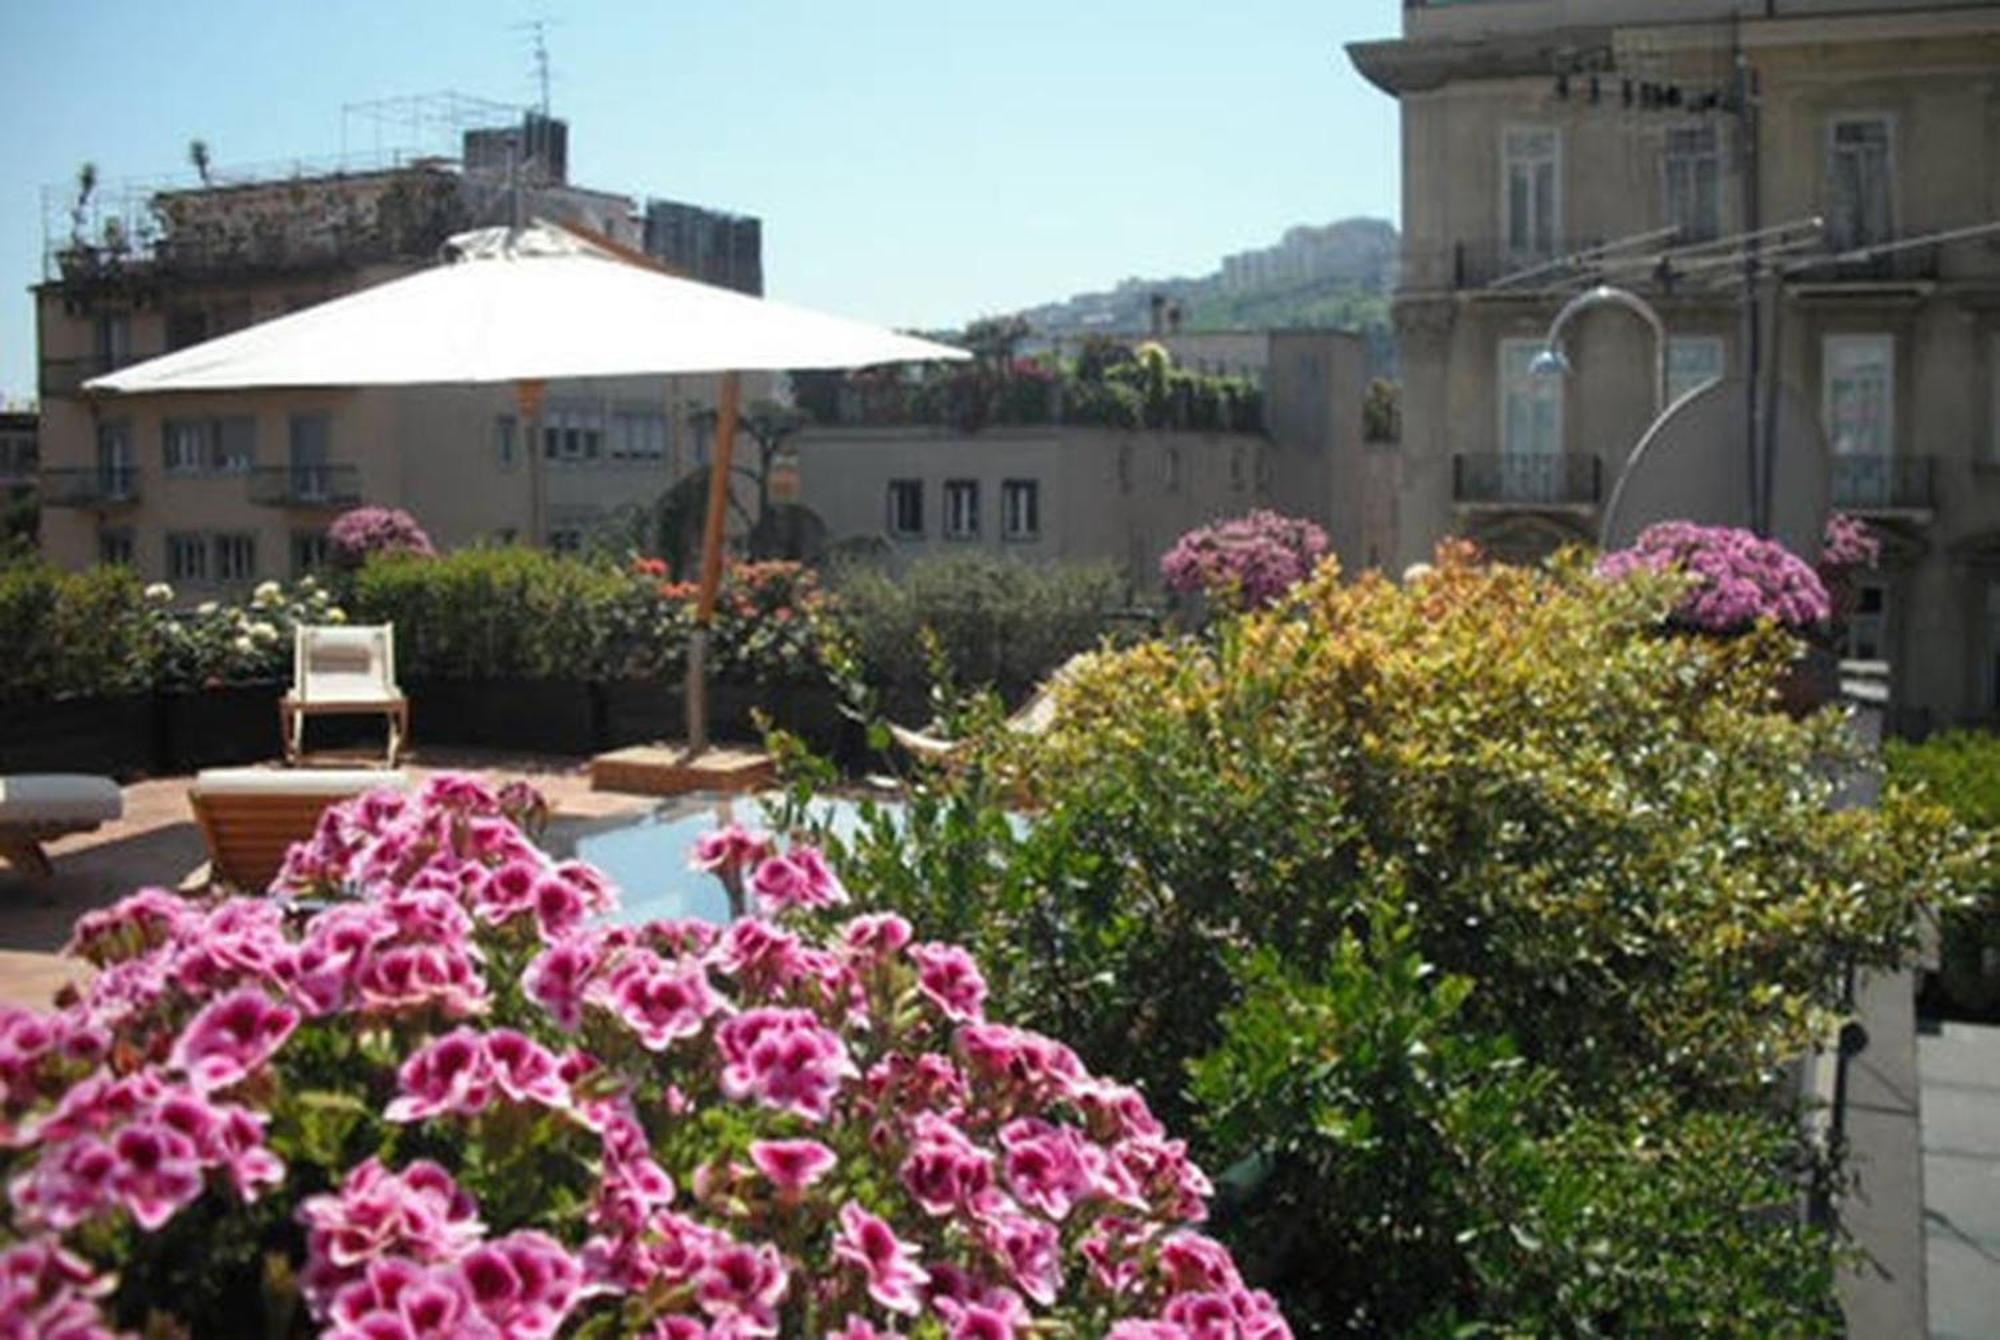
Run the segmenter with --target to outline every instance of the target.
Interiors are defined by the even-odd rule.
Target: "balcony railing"
[[[1857,512],[1928,512],[1935,506],[1934,481],[1934,458],[1918,456],[1870,455],[1837,455],[1832,458],[1831,491],[1833,506]]]
[[[1485,506],[1560,507],[1583,507],[1595,505],[1601,498],[1601,462],[1595,455],[1571,454],[1493,453],[1456,455],[1453,459],[1453,497],[1454,503]]]
[[[352,506],[360,501],[359,468],[350,464],[324,464],[320,465],[296,465],[255,468],[250,473],[249,487],[251,501],[264,506],[303,508]]]
[[[40,477],[41,505],[53,507],[103,508],[136,504],[139,499],[139,481],[136,466],[100,466],[42,470]]]
[[[43,397],[73,396],[79,393],[85,381],[157,355],[152,353],[130,353],[121,355],[95,354],[63,358],[43,358],[40,365],[40,392]]]

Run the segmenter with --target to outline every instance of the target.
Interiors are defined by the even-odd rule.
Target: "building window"
[[[583,546],[582,530],[572,527],[552,529],[549,533],[548,546],[554,552],[571,554],[580,552]]]
[[[1503,456],[1553,456],[1563,450],[1563,382],[1560,377],[1536,374],[1532,369],[1533,361],[1544,347],[1539,339],[1506,339],[1500,344],[1500,443]]]
[[[1669,340],[1667,352],[1668,366],[1667,403],[1672,404],[1691,391],[1724,376],[1724,346],[1721,338],[1709,336],[1676,336]]]
[[[887,493],[887,525],[891,535],[904,537],[921,536],[924,528],[922,480],[898,479],[889,481]]]
[[[1035,480],[1006,480],[1003,485],[1003,536],[1010,540],[1030,540],[1040,536],[1039,507],[1039,483]]]
[[[209,419],[167,419],[162,421],[163,462],[167,474],[190,475],[208,473],[242,473],[254,465],[256,420],[248,415]]]
[[[127,528],[101,529],[98,533],[98,556],[101,564],[131,567],[134,562],[134,539],[132,531]]]
[[[214,422],[209,420],[166,419],[162,424],[163,465],[169,475],[197,474],[207,469],[212,456]]]
[[[1882,580],[1863,580],[1856,586],[1854,607],[1846,622],[1842,653],[1845,659],[1869,661],[1885,661],[1889,659],[1888,629],[1888,587]]]
[[[1508,253],[1515,258],[1545,258],[1555,253],[1560,230],[1560,134],[1553,128],[1510,128],[1503,132],[1503,209],[1505,241]]]
[[[292,574],[295,578],[323,571],[331,566],[331,544],[325,531],[294,531],[291,537],[291,562]]]
[[[979,486],[977,480],[947,480],[944,486],[944,503],[945,507],[944,534],[948,539],[973,539],[979,534]]]
[[[1679,243],[1710,241],[1721,235],[1720,175],[1721,169],[1717,130],[1713,124],[1670,128],[1666,131],[1664,161],[1664,189],[1667,222],[1679,229],[1674,240]]]
[[[518,419],[513,415],[500,415],[495,418],[493,436],[496,459],[501,469],[511,469],[515,466],[518,443]]]
[[[206,580],[208,575],[208,545],[206,537],[191,533],[171,533],[166,536],[166,567],[168,580],[178,582],[197,582]]]
[[[129,314],[121,313],[98,314],[94,323],[94,348],[100,367],[106,370],[120,368],[131,361],[131,326]]]
[[[1835,455],[1888,457],[1893,451],[1894,370],[1894,338],[1887,335],[1835,335],[1824,338],[1823,415],[1829,446]]]
[[[167,312],[165,319],[166,350],[172,351],[201,343],[208,338],[207,314],[199,309],[172,309]]]
[[[248,581],[256,578],[255,537],[249,534],[223,534],[215,536],[215,576],[220,581]]]
[[[585,405],[578,405],[553,409],[543,418],[544,455],[546,459],[575,463],[600,460],[603,454],[604,416],[601,408]]]
[[[1838,118],[1831,124],[1826,221],[1830,236],[1837,249],[1850,249],[1890,240],[1893,230],[1893,162],[1891,121],[1881,116]]]
[[[653,410],[622,410],[613,415],[610,452],[613,459],[647,461],[663,459],[666,453],[667,426],[665,413]]]
[[[136,476],[130,421],[100,422],[97,431],[97,464],[101,490],[107,501],[125,500],[132,497],[136,487]]]

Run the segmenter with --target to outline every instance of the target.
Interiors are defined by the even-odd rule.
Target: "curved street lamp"
[[[1561,346],[1562,331],[1580,314],[1600,306],[1615,306],[1632,313],[1648,325],[1654,335],[1654,413],[1657,418],[1666,408],[1668,380],[1667,369],[1668,336],[1664,322],[1651,304],[1631,291],[1601,284],[1570,300],[1555,316],[1545,338],[1545,347],[1530,363],[1530,372],[1539,376],[1565,376],[1572,368]]]

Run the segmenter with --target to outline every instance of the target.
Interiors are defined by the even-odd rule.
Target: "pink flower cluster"
[[[448,777],[415,794],[375,793],[337,808],[293,855],[281,887],[333,900],[311,912],[271,899],[197,904],[151,889],[84,920],[74,942],[101,970],[57,1012],[0,1014],[0,1067],[10,1176],[0,1228],[28,1241],[0,1255],[0,1314],[54,1319],[35,1334],[105,1334],[98,1311],[128,1253],[171,1241],[183,1210],[204,1198],[203,1223],[264,1197],[305,1229],[297,1286],[319,1333],[358,1340],[550,1336],[593,1323],[613,1334],[727,1340],[784,1334],[1010,1340],[1055,1329],[1170,1340],[1289,1335],[1269,1296],[1245,1286],[1224,1248],[1199,1234],[1210,1185],[1131,1088],[1095,1076],[1060,1042],[986,1019],[986,980],[962,947],[916,940],[906,920],[882,911],[832,921],[850,896],[818,851],[736,829],[705,842],[696,859],[745,874],[767,912],[722,928],[691,921],[608,922],[616,895],[597,871],[541,856],[478,783]],[[182,1300],[120,1298],[171,1315]]]
[[[371,505],[351,509],[335,519],[328,529],[328,538],[336,561],[345,566],[360,567],[370,555],[380,553],[407,553],[430,557],[436,552],[428,535],[411,515],[403,509]]]
[[[1882,551],[1881,540],[1867,521],[1842,512],[1833,512],[1828,517],[1823,532],[1819,569],[1823,578],[1831,574],[1873,569],[1878,566]]]
[[[1686,627],[1714,633],[1739,633],[1766,619],[1796,631],[1823,625],[1832,614],[1827,589],[1812,568],[1780,544],[1738,528],[1697,525],[1689,522],[1662,522],[1646,528],[1632,547],[1605,555],[1598,563],[1599,574],[1614,581],[1638,570],[1682,573],[1691,581],[1674,612],[1674,621]]]
[[[1268,605],[1313,571],[1330,549],[1326,532],[1310,521],[1259,508],[1241,517],[1197,528],[1182,535],[1160,560],[1161,575],[1169,590],[1190,595],[1203,595],[1239,608],[1257,609]]]

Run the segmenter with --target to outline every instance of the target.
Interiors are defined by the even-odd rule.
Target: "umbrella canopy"
[[[688,674],[688,745],[697,752],[707,745],[705,674],[708,638],[720,577],[741,371],[847,368],[910,361],[963,360],[965,351],[857,322],[751,297],[665,273],[653,259],[570,228],[539,221],[526,229],[486,229],[453,237],[444,250],[448,262],[90,380],[86,392],[117,394],[290,388],[516,383],[527,416],[531,418],[547,380],[638,375],[724,373]]]
[[[560,227],[540,223],[522,230],[490,229],[458,236],[447,246],[448,262],[92,379],[85,390],[111,393],[513,382],[609,376],[856,367],[895,362],[964,359],[966,352],[862,323],[740,294],[635,264]]]

